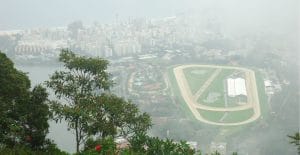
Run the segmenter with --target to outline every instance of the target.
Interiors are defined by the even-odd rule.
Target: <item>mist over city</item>
[[[300,2],[296,0],[180,0],[89,0],[83,1],[75,0],[8,0],[0,0],[0,154],[156,154],[259,155],[292,155],[300,153],[300,112],[299,69],[300,51]]]

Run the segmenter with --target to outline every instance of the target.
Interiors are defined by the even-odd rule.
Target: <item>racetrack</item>
[[[246,124],[254,121],[259,118],[261,114],[256,82],[255,73],[251,70],[245,68],[226,66],[204,65],[184,65],[173,68],[173,70],[181,95],[191,111],[195,117],[197,119],[202,122],[215,125],[219,125],[230,126]],[[246,88],[248,96],[247,97],[248,99],[247,104],[241,105],[234,107],[213,107],[207,106],[197,102],[197,100],[201,95],[208,87],[211,83],[218,75],[222,69],[234,69],[244,71],[245,73]],[[223,112],[238,111],[253,108],[254,113],[249,119],[239,122],[230,123],[216,122],[204,119],[198,111],[198,109],[213,111],[225,111]],[[192,94],[190,87],[183,72],[183,69],[193,67],[214,68],[218,68],[207,80],[199,89],[195,94]]]

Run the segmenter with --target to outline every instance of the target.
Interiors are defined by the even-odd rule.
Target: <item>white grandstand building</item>
[[[229,97],[233,97],[241,95],[243,95],[247,96],[246,86],[245,83],[245,79],[241,78],[237,78],[233,79],[234,78],[228,78],[227,81],[227,92]]]

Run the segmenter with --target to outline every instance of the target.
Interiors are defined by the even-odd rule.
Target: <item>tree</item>
[[[44,146],[46,141],[45,141],[49,126],[48,121],[50,114],[48,105],[46,103],[48,95],[45,88],[44,88],[40,85],[36,86],[35,86],[30,94],[28,101],[23,104],[22,105],[22,109],[25,109],[23,117],[24,117],[24,121],[22,125],[24,129],[24,133],[25,137],[22,139],[33,149],[38,149]]]
[[[47,97],[46,89],[40,86],[35,87],[32,92],[30,89],[30,83],[29,79],[26,74],[14,68],[13,62],[4,54],[0,52],[0,119],[0,144],[1,144],[7,147],[13,147],[19,144],[23,145],[27,145],[33,149],[41,149],[46,142],[46,135],[48,132],[48,127],[49,109],[46,103]]]
[[[68,127],[73,130],[74,130],[76,138],[76,151],[79,152],[80,145],[84,140],[88,136],[86,127],[88,126],[89,112],[90,107],[88,105],[93,102],[98,94],[104,90],[108,90],[112,83],[109,79],[109,75],[106,71],[108,63],[107,61],[99,58],[94,58],[78,57],[72,52],[67,49],[63,49],[60,54],[59,61],[64,63],[66,71],[57,71],[51,76],[49,81],[46,81],[46,85],[50,88],[54,90],[56,96],[60,99],[65,99],[66,103],[65,104],[61,104],[57,102],[52,102],[51,108],[56,116],[57,120],[61,120],[63,117],[68,123]]]
[[[211,155],[221,155],[218,151],[214,151],[216,152],[211,153]]]
[[[109,77],[109,74],[106,72],[108,61],[100,58],[90,58],[82,56],[77,56],[71,51],[67,49],[62,49],[59,60],[64,63],[66,70],[64,71],[57,71],[51,76],[49,81],[46,81],[46,85],[53,90],[58,98],[64,100],[64,104],[54,101],[51,103],[51,108],[56,116],[55,118],[57,121],[64,118],[68,123],[68,127],[74,131],[76,138],[76,151],[80,152],[80,145],[86,141],[91,136],[96,134],[101,136],[103,138],[109,135],[112,136],[122,133],[127,135],[141,129],[141,131],[146,131],[150,126],[150,117],[146,114],[140,114],[136,106],[129,102],[127,102],[123,99],[109,93],[108,90],[112,86],[112,82]]]
[[[20,115],[18,112],[18,104],[23,102],[24,99],[28,97],[28,90],[30,87],[30,82],[27,76],[23,73],[15,69],[12,61],[4,54],[0,52],[0,109],[0,143],[7,145],[12,146],[19,140],[19,136],[22,131],[20,124]]]
[[[145,133],[151,126],[151,120],[149,115],[145,113],[140,114],[139,110],[135,104],[133,104],[129,101],[127,101],[122,98],[116,96],[116,95],[104,93],[96,99],[96,101],[91,110],[92,113],[91,118],[89,132],[92,136],[96,134],[104,138],[109,135],[113,136],[116,135],[121,136],[127,138],[136,134],[141,133]]]
[[[300,136],[299,132],[297,132],[293,135],[289,135],[287,136],[291,139],[290,143],[295,145],[296,146],[298,150],[298,154],[300,154]]]
[[[176,155],[179,154],[191,155],[195,154],[195,150],[190,147],[185,141],[181,141],[178,143],[175,142],[171,139],[162,140],[157,137],[150,137],[144,134],[138,134],[130,138],[130,149],[134,150],[132,151],[138,154],[171,154],[169,155],[176,154]]]

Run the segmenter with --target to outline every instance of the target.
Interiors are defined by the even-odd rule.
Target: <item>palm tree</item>
[[[300,136],[299,132],[297,132],[293,135],[289,135],[287,136],[291,139],[290,143],[295,145],[296,146],[298,150],[298,154],[300,155]]]

